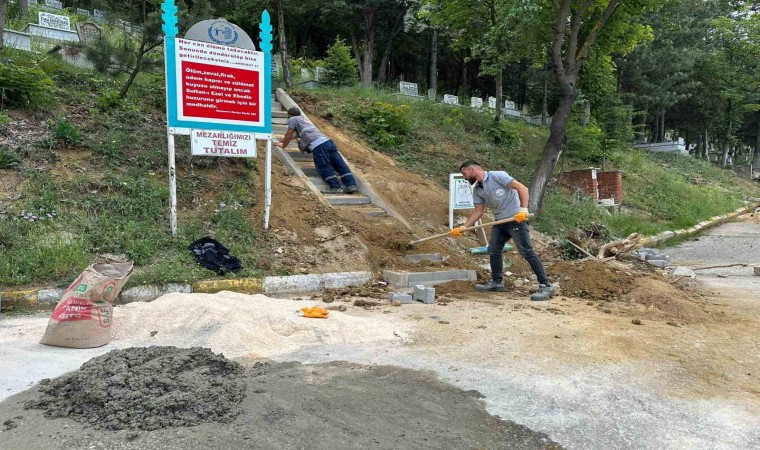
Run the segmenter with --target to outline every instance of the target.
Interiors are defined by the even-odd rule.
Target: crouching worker
[[[350,194],[357,191],[355,178],[339,152],[333,141],[326,137],[309,119],[302,115],[298,108],[293,107],[288,110],[288,129],[282,141],[275,141],[274,145],[284,149],[296,134],[300,140],[299,150],[311,152],[318,173],[330,187],[329,193],[345,193]]]
[[[529,189],[504,171],[484,171],[480,164],[474,161],[467,161],[460,166],[459,171],[473,186],[473,202],[476,208],[463,226],[451,230],[451,236],[462,237],[465,229],[472,226],[482,217],[486,205],[491,209],[496,221],[514,217],[514,221],[493,226],[488,249],[492,280],[485,284],[476,285],[477,291],[503,291],[503,247],[511,239],[520,255],[529,263],[538,280],[539,290],[530,297],[535,301],[547,300],[556,293],[556,285],[551,284],[542,262],[531,245],[528,215]]]

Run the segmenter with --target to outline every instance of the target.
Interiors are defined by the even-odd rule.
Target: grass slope
[[[506,119],[496,130],[490,114],[463,107],[456,107],[424,101],[410,101],[399,95],[368,89],[319,89],[296,91],[292,94],[314,113],[351,132],[377,150],[390,154],[402,165],[412,171],[431,177],[445,187],[448,182],[448,174],[457,170],[459,164],[466,159],[476,159],[488,169],[505,170],[527,185],[549,134],[548,129]],[[594,224],[604,224],[614,236],[623,236],[634,232],[653,234],[664,230],[688,227],[712,216],[723,214],[743,205],[743,200],[749,196],[760,197],[760,185],[738,177],[734,173],[690,157],[650,153],[631,148],[609,155],[605,170],[622,169],[625,197],[624,204],[634,210],[634,214],[612,214],[594,205],[589,199],[577,198],[551,184],[544,211],[535,221],[538,228],[551,234],[562,235],[575,228],[587,228]],[[562,169],[567,170],[589,167],[589,163],[578,156],[584,151],[570,148],[563,156]],[[394,135],[395,139],[388,139],[378,128]],[[495,144],[495,136],[501,140]]]

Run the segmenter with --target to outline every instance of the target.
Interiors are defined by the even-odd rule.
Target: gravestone
[[[507,100],[506,102],[505,100],[505,108],[511,110],[516,110],[516,104],[512,101]]]
[[[28,5],[38,5],[38,0],[28,0]]]
[[[90,11],[85,9],[79,8],[77,8],[76,11],[77,14],[89,17],[90,15]]]
[[[52,14],[44,12],[38,12],[38,22],[40,26],[42,26],[61,30],[70,31],[70,18],[67,16]]]
[[[93,11],[93,16],[98,19],[105,20],[106,18],[106,11],[95,9]]]
[[[281,56],[278,54],[272,54],[272,73],[275,74],[280,75],[282,72],[282,65]]]
[[[399,84],[400,93],[405,95],[414,96],[419,96],[418,87],[417,83],[404,82],[402,80]]]
[[[496,107],[496,98],[494,97],[488,97],[488,107],[492,109],[495,109]]]
[[[88,44],[97,41],[102,35],[102,31],[101,27],[96,24],[92,22],[81,22],[76,25],[78,34],[81,41]]]
[[[481,108],[483,105],[483,101],[481,98],[471,97],[471,107],[474,108]]]
[[[300,72],[301,74],[301,78],[308,80],[313,78],[311,71],[305,68],[302,68]]]
[[[457,105],[459,104],[458,100],[459,100],[457,96],[448,94],[444,94],[443,102],[444,104]]]
[[[327,71],[328,70],[323,67],[316,67],[316,80],[322,82],[328,81],[327,80]]]
[[[45,6],[56,9],[63,9],[63,6],[61,1],[53,0],[45,0]]]
[[[132,31],[132,26],[130,22],[125,21],[121,19],[116,19],[117,23],[122,27],[126,33],[131,33]]]

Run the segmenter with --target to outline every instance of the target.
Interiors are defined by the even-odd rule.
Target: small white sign
[[[199,156],[249,157],[256,157],[256,142],[254,133],[204,130],[191,130],[191,149],[192,155]]]
[[[70,24],[70,18],[67,16],[58,15],[44,12],[38,12],[38,19],[39,25],[43,26],[67,31],[71,31]]]
[[[474,208],[472,193],[472,188],[469,182],[460,174],[450,174],[450,200],[451,208],[455,210],[462,209],[470,209]]]
[[[453,105],[457,105],[459,104],[459,100],[457,96],[448,94],[444,94],[443,103]]]

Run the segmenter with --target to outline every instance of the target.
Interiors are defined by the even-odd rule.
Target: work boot
[[[505,290],[504,284],[495,282],[492,280],[485,284],[477,284],[475,287],[476,291],[483,292],[488,291],[497,292],[501,292]]]
[[[557,286],[551,284],[547,285],[543,284],[539,284],[539,288],[537,292],[531,295],[531,300],[536,301],[543,301],[547,300],[555,294],[557,290]]]
[[[356,192],[357,192],[357,187],[354,185],[350,185],[352,186],[346,186],[343,191],[346,194],[352,194]]]

